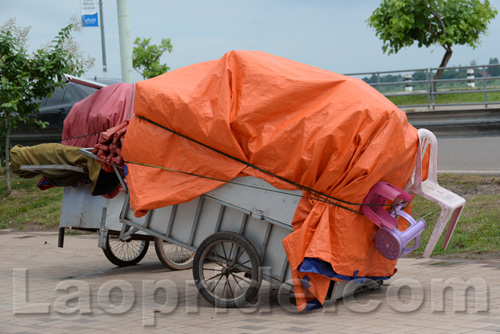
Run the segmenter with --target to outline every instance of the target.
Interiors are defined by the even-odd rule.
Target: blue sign
[[[82,15],[82,26],[85,27],[97,27],[99,26],[98,21],[98,14],[96,13],[92,15]]]

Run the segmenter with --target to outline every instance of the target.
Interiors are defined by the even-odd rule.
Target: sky
[[[445,50],[441,47],[420,48],[413,46],[402,50],[397,54],[388,56],[382,52],[382,43],[375,34],[374,30],[366,24],[366,20],[379,5],[380,0],[150,0],[128,0],[131,41],[137,37],[150,38],[152,43],[159,44],[162,38],[171,38],[173,52],[162,57],[162,62],[167,64],[172,70],[203,61],[218,59],[231,50],[258,50],[342,74],[429,68],[438,67]],[[61,28],[67,25],[71,16],[81,17],[81,0],[0,0],[0,25],[10,18],[15,18],[18,26],[32,26],[28,44],[32,51],[54,38]],[[482,44],[474,50],[470,47],[455,46],[449,66],[469,65],[473,60],[479,65],[488,64],[490,58],[500,58],[500,13],[489,26],[487,35],[481,37]],[[108,77],[121,78],[120,53],[117,10],[117,0],[103,0],[103,11]],[[73,35],[85,54],[96,58],[96,65],[83,76],[89,78],[103,76],[100,27],[88,27]],[[500,10],[500,0],[489,0],[496,9]],[[134,71],[134,81],[142,80],[142,76]]]

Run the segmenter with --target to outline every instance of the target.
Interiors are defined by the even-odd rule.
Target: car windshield
[[[79,89],[80,88],[84,91],[86,95],[90,95],[98,90],[99,89],[94,88],[81,85],[79,85]]]

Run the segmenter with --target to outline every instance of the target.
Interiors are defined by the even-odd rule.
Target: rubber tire
[[[165,252],[164,247],[164,243],[168,243],[160,238],[155,238],[155,243],[154,241],[155,249],[156,253],[160,261],[168,268],[172,270],[184,270],[193,268],[193,264],[195,253],[193,251],[191,256],[186,260],[182,262],[176,262],[176,260],[172,258],[169,258]],[[169,243],[169,244],[175,247],[178,247],[188,252],[192,251],[177,245]]]
[[[139,250],[133,258],[125,259],[118,254],[116,254],[116,250],[113,252],[113,244],[109,242],[111,237],[116,238],[118,237],[115,235],[108,234],[106,242],[106,248],[103,249],[103,253],[109,261],[117,266],[122,267],[130,266],[135,265],[141,261],[147,253],[149,246],[149,241],[143,240],[137,240],[123,241],[117,240],[121,245],[125,246],[125,244],[135,243],[141,243]]]
[[[257,250],[249,240],[239,234],[232,232],[218,232],[211,235],[204,240],[196,251],[193,268],[193,278],[200,293],[208,302],[217,307],[228,308],[242,307],[255,298],[262,282],[262,276],[260,256]],[[206,259],[210,261],[207,257],[208,252],[216,245],[224,242],[228,242],[237,245],[243,249],[248,256],[248,259],[251,264],[251,277],[244,276],[246,279],[250,279],[250,284],[244,293],[234,298],[220,298],[209,291],[207,283],[202,269]],[[221,272],[220,276],[224,275],[221,267]],[[242,257],[239,255],[238,259]],[[216,285],[221,281],[219,280]]]

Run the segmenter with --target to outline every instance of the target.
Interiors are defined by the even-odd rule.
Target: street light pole
[[[132,51],[131,44],[130,25],[129,21],[128,0],[117,0],[118,22],[119,33],[120,51],[121,66],[122,82],[127,83],[133,83]]]

